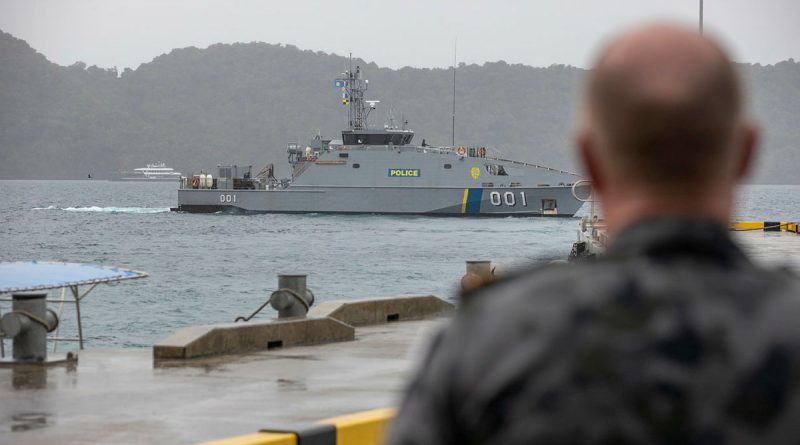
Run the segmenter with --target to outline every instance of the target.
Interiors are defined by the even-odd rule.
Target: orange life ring
[[[486,151],[485,147],[480,147],[479,150],[479,157],[484,158],[486,155]]]
[[[199,177],[197,176],[193,176],[191,182],[192,188],[195,189],[199,188]]]
[[[463,156],[466,154],[466,150],[464,146],[459,146],[457,150],[458,155]]]

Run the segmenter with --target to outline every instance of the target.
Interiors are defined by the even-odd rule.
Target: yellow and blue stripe
[[[483,190],[482,188],[465,188],[463,194],[461,206],[461,214],[480,214],[480,209]]]

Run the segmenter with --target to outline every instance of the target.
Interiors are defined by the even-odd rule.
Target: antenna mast
[[[367,118],[369,113],[364,98],[364,94],[368,87],[368,81],[361,77],[360,67],[356,66],[355,72],[353,72],[352,65],[352,53],[350,57],[349,69],[343,75],[343,77],[335,80],[335,85],[340,87],[343,92],[342,97],[342,104],[349,107],[348,117],[350,130],[367,130]],[[371,102],[377,103],[376,100]],[[375,106],[371,104],[371,107]]]
[[[699,30],[701,35],[703,35],[703,0],[699,0]]]
[[[456,78],[457,56],[457,38],[454,42],[454,52],[453,75],[453,92],[452,115],[452,146],[455,146],[455,124],[456,102]]]

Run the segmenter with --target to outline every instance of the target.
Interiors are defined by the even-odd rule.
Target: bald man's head
[[[668,24],[654,24],[637,29],[614,40],[602,53],[589,77],[586,100],[587,130],[598,152],[597,157],[608,176],[664,192],[693,191],[730,172],[736,162],[735,143],[742,113],[742,101],[739,82],[733,66],[720,46],[690,29]]]

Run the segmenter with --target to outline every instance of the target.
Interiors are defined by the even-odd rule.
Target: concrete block
[[[206,356],[243,353],[290,346],[307,345],[354,340],[355,336],[354,328],[338,320],[326,318],[303,318],[265,322],[233,323],[229,324],[187,327],[160,341],[153,348],[154,360],[173,359],[186,359]]]
[[[327,317],[338,320],[352,326],[359,326],[379,324],[395,321],[416,320],[446,316],[451,315],[455,310],[455,306],[435,296],[406,296],[360,300],[328,301],[311,308],[308,315],[312,317]]]

